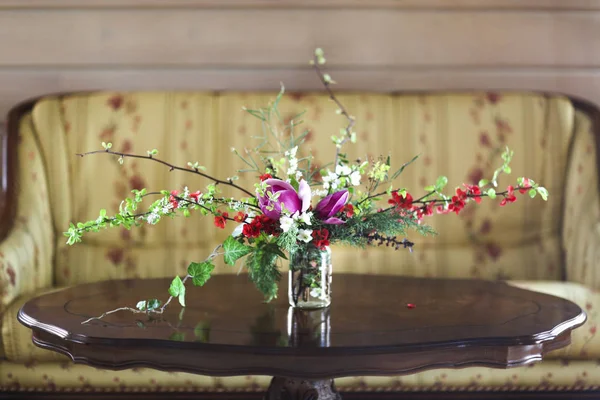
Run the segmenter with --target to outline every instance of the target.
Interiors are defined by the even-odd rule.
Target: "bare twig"
[[[96,320],[100,320],[106,316],[120,311],[129,311],[133,313],[140,314],[163,314],[166,308],[171,302],[175,296],[170,296],[160,308],[156,310],[145,310],[143,311],[136,308],[128,307],[121,307],[106,312],[101,315],[96,317],[92,317],[82,322],[81,324],[85,324],[91,321]],[[204,261],[205,262],[209,261],[213,259],[220,254],[219,251],[223,244],[219,244]],[[182,280],[183,285],[189,278],[193,278],[188,273]]]
[[[326,79],[324,74],[319,66],[319,57],[315,56],[313,60],[313,66],[319,77],[321,81],[331,100],[335,102],[339,109],[342,115],[347,119],[348,123],[345,129],[345,136],[340,143],[336,144],[336,151],[334,163],[334,168],[337,167],[340,150],[342,145],[351,139],[352,128],[353,128],[356,122],[355,118],[349,114],[347,110],[344,106],[338,99],[333,91],[330,86],[331,84],[331,80]]]
[[[235,184],[231,179],[223,180],[215,178],[202,172],[197,168],[190,169],[186,167],[179,167],[162,160],[155,158],[151,155],[147,156],[125,153],[113,151],[109,149],[104,150],[99,150],[82,153],[77,153],[78,156],[82,157],[93,154],[104,153],[116,155],[122,157],[145,159],[152,160],[169,167],[170,171],[177,170],[183,171],[199,175],[215,182],[215,184],[224,184],[235,188],[241,191],[251,197],[254,197],[254,194],[243,188]]]

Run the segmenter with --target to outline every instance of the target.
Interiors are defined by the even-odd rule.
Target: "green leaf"
[[[415,161],[420,155],[416,155],[408,162],[404,164],[393,174],[391,179],[393,180],[397,178],[403,171],[406,167]]]
[[[136,308],[141,311],[144,311],[146,308],[146,301],[140,301],[136,304]]]
[[[435,190],[435,186],[431,185],[429,186],[427,186],[423,189],[426,191],[431,192]]]
[[[274,243],[270,243],[266,245],[265,244],[264,250],[275,255],[284,259],[287,259],[286,255],[282,251],[279,246],[278,246]]]
[[[485,179],[481,179],[478,183],[478,186],[480,187],[487,186],[485,185],[489,184],[489,180]]]
[[[169,340],[178,341],[184,341],[185,339],[185,332],[174,332],[174,333],[170,335]]]
[[[171,283],[170,287],[169,288],[169,294],[174,297],[178,297],[182,291],[182,290],[185,291],[184,285],[180,277],[176,276]]]
[[[246,267],[247,265],[250,280],[254,283],[259,291],[265,296],[265,300],[268,302],[277,297],[278,282],[280,281],[281,275],[277,267],[277,257],[273,252],[265,251],[266,245],[265,245],[259,243],[256,250],[251,253],[246,260]]]
[[[503,170],[504,170],[504,173],[508,174],[512,173],[510,172],[512,171],[510,166],[506,165]]]
[[[178,300],[181,306],[183,307],[187,306],[185,304],[185,298],[186,290],[185,285],[182,284],[179,295],[178,296]]]
[[[236,260],[246,255],[252,251],[252,248],[243,244],[239,242],[233,237],[229,236],[223,244],[224,253],[223,257],[226,264],[231,265],[235,265]]]
[[[448,178],[445,176],[442,176],[438,177],[435,184],[436,190],[440,190],[444,188],[447,184],[448,182]]]
[[[537,191],[540,195],[544,201],[547,201],[549,193],[548,192],[546,188],[539,186],[538,188],[537,186]]]
[[[535,198],[535,197],[537,193],[538,192],[534,189],[530,189],[528,193],[531,198]]]
[[[492,199],[495,199],[496,197],[496,193],[495,189],[491,188],[486,192],[488,196]]]
[[[209,323],[199,322],[194,329],[194,334],[196,338],[196,341],[201,342],[205,342],[203,343],[209,342],[210,338],[210,325]]]
[[[151,299],[147,301],[147,309],[150,310],[154,310],[160,307],[161,306],[161,302],[157,299]]]
[[[194,286],[203,286],[210,277],[212,272],[215,267],[210,261],[206,261],[208,262],[196,263],[192,262],[188,267],[188,274],[192,277]]]

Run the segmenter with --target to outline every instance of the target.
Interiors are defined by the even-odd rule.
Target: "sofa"
[[[407,161],[419,154],[419,159],[405,170],[399,183],[417,193],[442,174],[449,176],[449,188],[488,177],[499,164],[501,151],[507,146],[515,150],[511,176],[500,178],[501,185],[512,184],[518,176],[532,177],[549,189],[549,201],[520,199],[501,208],[496,200],[468,207],[459,215],[438,215],[427,220],[440,234],[432,237],[408,236],[415,243],[413,252],[375,247],[367,250],[333,247],[334,273],[389,274],[430,277],[500,279],[521,287],[562,297],[577,303],[587,314],[586,324],[573,332],[570,346],[547,354],[544,362],[508,370],[480,368],[430,370],[407,376],[342,378],[335,381],[341,392],[472,391],[544,391],[597,390],[600,385],[600,339],[597,334],[600,304],[600,210],[597,155],[600,127],[600,112],[589,103],[555,94],[520,92],[442,92],[438,93],[343,93],[338,96],[357,120],[358,144],[348,145],[348,157],[374,157],[391,155],[393,160]],[[157,163],[129,159],[122,165],[105,153],[80,158],[75,154],[101,148],[101,142],[113,142],[113,150],[138,153],[157,148],[161,158],[182,165],[195,160],[219,177],[231,176],[240,164],[230,148],[243,149],[261,129],[259,121],[243,111],[242,107],[261,107],[274,99],[276,93],[194,92],[92,92],[42,96],[16,106],[8,115],[4,167],[5,189],[0,232],[0,310],[1,319],[0,390],[14,391],[130,393],[139,392],[260,392],[269,385],[270,376],[211,377],[144,369],[110,371],[74,364],[65,356],[33,346],[30,331],[16,320],[17,311],[30,298],[79,283],[111,279],[165,277],[183,274],[190,260],[201,260],[230,232],[214,228],[211,218],[173,219],[155,226],[126,231],[110,230],[86,236],[82,243],[70,247],[62,234],[72,222],[94,219],[101,208],[114,211],[133,188],[201,190],[208,182],[190,174],[172,172]],[[286,93],[280,107],[284,120],[304,110],[304,127],[310,130],[305,143],[321,166],[330,159],[335,149],[329,138],[343,127],[344,119],[335,113],[336,107],[324,93]],[[220,263],[214,273],[238,273],[238,269]],[[241,176],[251,188],[255,176]]]

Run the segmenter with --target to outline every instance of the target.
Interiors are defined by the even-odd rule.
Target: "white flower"
[[[283,232],[288,232],[288,231],[292,226],[295,222],[293,218],[285,216],[281,216],[279,222],[280,222],[280,226]]]
[[[246,224],[238,224],[234,230],[233,230],[231,234],[233,237],[237,237],[241,235],[243,230],[243,226]]]
[[[154,224],[160,219],[160,215],[154,212],[151,212],[146,218],[146,219],[148,223],[153,225]]]
[[[314,190],[312,193],[313,196],[318,196],[320,197],[325,196],[329,193],[328,192],[327,190],[317,189],[318,190]]]
[[[346,165],[338,164],[336,167],[335,173],[340,176],[345,176],[350,175],[351,171],[352,172],[350,168]]]
[[[328,189],[330,188],[335,190],[339,185],[340,183],[339,176],[336,174],[332,172],[328,171],[328,175],[322,176],[323,183],[323,187],[324,189]]]
[[[297,219],[304,223],[308,225],[312,225],[311,224],[310,218],[312,217],[312,212],[304,212],[306,213],[302,213]]]
[[[361,177],[360,172],[356,170],[351,173],[349,179],[350,177],[351,184],[354,186],[359,186],[360,184]]]
[[[297,181],[300,181],[303,176],[302,177],[302,173],[301,171],[298,171],[295,173],[295,177]]]
[[[300,229],[298,232],[297,239],[306,243],[310,242],[312,239],[312,233],[313,231],[309,229]]]
[[[298,148],[298,146],[296,146],[283,154],[287,155],[285,156],[291,156],[289,157],[294,158],[296,156]]]
[[[297,146],[285,152],[285,156],[289,157],[289,166],[287,170],[287,175],[292,175],[297,174],[298,162],[296,155],[298,148],[298,146]]]

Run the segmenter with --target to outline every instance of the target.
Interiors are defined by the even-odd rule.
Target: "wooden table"
[[[215,376],[258,374],[274,375],[266,399],[295,398],[340,399],[332,378],[357,375],[385,375],[408,374],[425,369],[474,366],[513,367],[540,361],[545,353],[569,344],[571,331],[585,322],[585,313],[575,304],[563,299],[510,286],[504,283],[473,280],[451,280],[336,274],[333,281],[333,298],[331,308],[307,312],[296,311],[288,307],[285,284],[281,286],[279,299],[264,305],[260,294],[245,276],[215,276],[202,288],[189,288],[185,310],[174,302],[163,315],[154,318],[124,311],[81,325],[85,319],[125,305],[134,307],[137,301],[164,295],[169,287],[168,279],[112,281],[82,285],[33,299],[20,310],[18,319],[32,330],[35,345],[69,355],[76,362],[109,369],[147,367],[168,371],[182,371]]]

